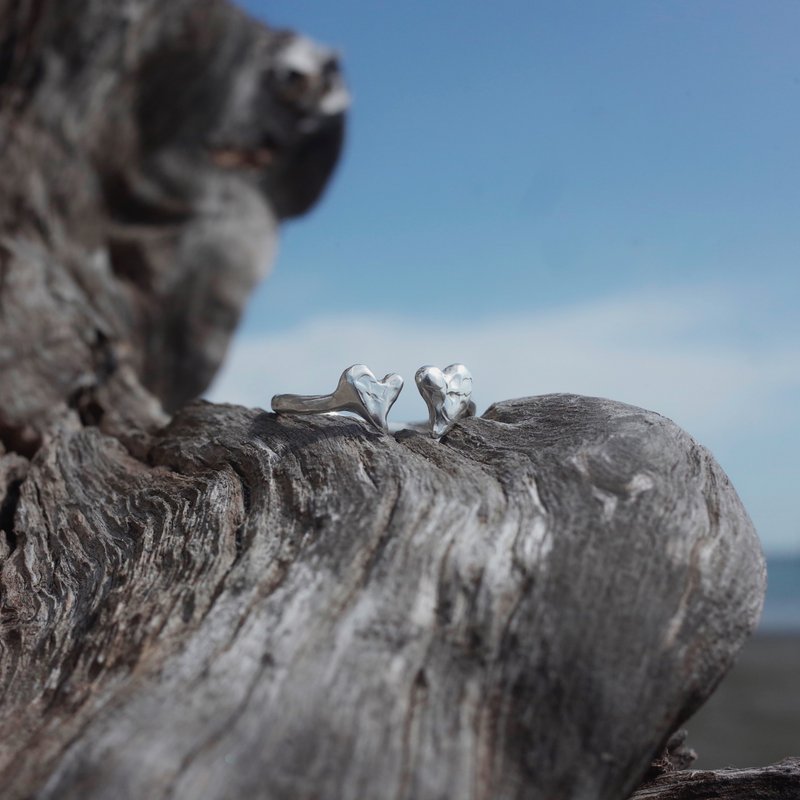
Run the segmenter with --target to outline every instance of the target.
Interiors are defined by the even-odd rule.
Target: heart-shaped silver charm
[[[428,365],[420,368],[417,372],[415,378],[417,386],[428,408],[431,437],[438,439],[448,432],[458,420],[474,414],[476,405],[471,401],[472,385],[472,377],[465,365],[456,363],[448,366],[443,370],[437,367]]]
[[[356,413],[384,432],[388,431],[387,417],[404,384],[403,378],[398,373],[388,373],[380,382],[368,367],[362,364],[356,364],[345,370],[341,376],[334,397],[343,401],[342,409]]]

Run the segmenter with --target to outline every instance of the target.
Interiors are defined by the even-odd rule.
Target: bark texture
[[[3,798],[354,798],[496,798],[622,800],[634,790],[665,746],[659,769],[684,759],[670,734],[713,690],[759,618],[765,570],[756,534],[735,492],[712,456],[666,418],[608,400],[562,395],[508,401],[458,425],[439,443],[409,430],[385,437],[347,418],[280,418],[260,410],[193,402],[166,416],[198,393],[213,373],[282,218],[305,210],[320,193],[336,161],[343,130],[343,89],[330,53],[258,25],[222,1],[0,0],[0,163],[0,782]]]
[[[661,778],[636,792],[630,800],[797,800],[800,796],[800,759],[791,758],[769,767],[754,769],[732,769],[713,771],[691,771],[672,774]]]

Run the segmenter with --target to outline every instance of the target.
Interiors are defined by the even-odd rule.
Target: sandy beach
[[[688,744],[698,752],[698,759],[694,766],[700,768],[742,767],[768,765],[788,756],[800,756],[800,634],[762,633],[751,639],[742,652],[737,663],[708,702],[685,726],[689,730]]]

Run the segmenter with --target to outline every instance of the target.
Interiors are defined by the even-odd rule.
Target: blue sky
[[[266,406],[273,391],[325,391],[347,364],[364,360],[377,372],[400,371],[410,381],[421,363],[462,360],[474,370],[479,407],[511,395],[564,391],[602,394],[651,408],[675,419],[713,451],[738,488],[770,552],[800,551],[800,512],[795,508],[800,398],[800,93],[800,4],[793,2],[568,2],[419,2],[250,0],[242,5],[271,24],[296,29],[341,50],[354,101],[344,159],[324,200],[308,217],[285,226],[274,273],[257,291],[212,398]],[[398,401],[397,419],[425,416],[412,382]]]

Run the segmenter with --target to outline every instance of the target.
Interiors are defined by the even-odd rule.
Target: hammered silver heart
[[[416,373],[415,380],[419,391],[428,408],[431,437],[438,439],[448,432],[457,421],[473,414],[475,407],[471,400],[472,386],[473,381],[471,374],[465,365],[457,363],[450,365],[443,370],[435,366],[427,365],[420,368]]]
[[[396,373],[387,374],[382,380],[378,380],[366,365],[356,364],[345,370],[341,376],[334,397],[341,401],[343,409],[357,413],[383,432],[388,430],[387,416],[402,389],[404,382],[401,376]]]

